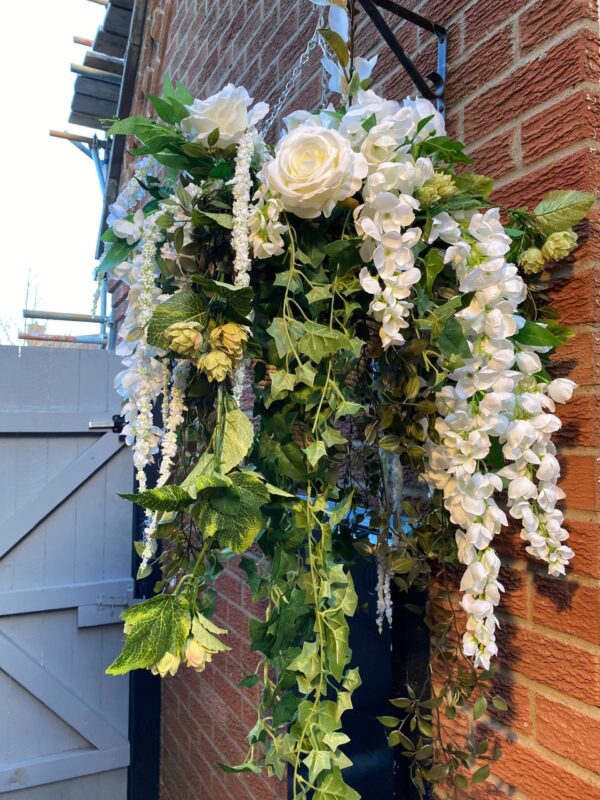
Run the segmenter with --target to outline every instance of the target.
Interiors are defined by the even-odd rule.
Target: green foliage
[[[179,653],[190,631],[191,619],[188,601],[184,598],[172,595],[161,594],[128,609],[121,614],[122,619],[131,627],[126,637],[123,651],[106,670],[107,674],[117,675],[124,674],[132,670],[153,667],[167,652],[175,655]]]
[[[173,324],[179,323],[200,321],[206,308],[206,302],[202,296],[190,291],[179,291],[156,308],[149,322],[147,332],[147,340],[150,345],[169,349],[169,342],[163,336],[164,331]]]
[[[232,485],[226,487],[208,488],[199,493],[198,503],[193,512],[196,523],[204,537],[218,537],[220,546],[241,553],[249,548],[263,527],[263,519],[261,508],[269,499],[269,493],[261,480],[248,473],[234,473],[230,475]]]
[[[545,236],[556,232],[570,229],[582,220],[588,213],[595,201],[595,194],[573,190],[554,190],[545,194],[542,200],[534,210],[534,223],[539,232]]]
[[[151,511],[179,511],[191,504],[193,499],[184,489],[178,486],[170,485],[155,488],[136,494],[120,494],[121,497],[145,508]]]

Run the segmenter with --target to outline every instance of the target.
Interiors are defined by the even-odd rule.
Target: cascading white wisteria
[[[184,414],[187,409],[185,393],[192,363],[186,360],[182,360],[177,362],[172,371],[170,397],[168,391],[168,385],[165,391],[166,396],[164,418],[164,432],[160,441],[160,467],[156,486],[161,487],[165,485],[171,476],[178,449],[178,431],[184,420]],[[158,524],[159,512],[154,512],[146,517],[143,535],[144,548],[142,552],[140,570],[144,570],[154,555],[156,547],[154,538]]]
[[[420,204],[414,193],[435,175],[432,159],[422,157],[414,159],[410,153],[410,143],[433,133],[440,134],[444,131],[443,121],[432,104],[424,100],[415,101],[407,100],[403,105],[380,98],[373,91],[361,91],[340,124],[340,130],[367,161],[368,173],[363,189],[364,204],[355,209],[354,216],[357,233],[364,240],[360,253],[365,263],[372,263],[376,271],[374,276],[366,266],[359,275],[362,289],[373,296],[369,311],[381,323],[380,336],[384,347],[403,344],[405,340],[401,330],[407,327],[411,307],[412,287],[421,279],[421,272],[415,265],[415,246],[423,236],[420,228],[411,227]]]
[[[444,504],[455,526],[459,560],[467,567],[461,582],[462,606],[469,617],[462,647],[466,655],[474,658],[474,665],[489,668],[491,658],[497,651],[495,632],[498,622],[494,612],[504,588],[498,580],[500,561],[490,543],[509,521],[496,501],[507,481],[509,514],[523,521],[522,537],[530,543],[526,550],[549,564],[550,574],[561,573],[573,552],[563,544],[568,535],[562,527],[563,515],[554,506],[563,495],[556,485],[560,472],[550,435],[560,427],[560,420],[552,414],[555,399],[566,401],[572,392],[573,382],[560,380],[549,383],[535,377],[543,368],[534,348],[524,346],[511,339],[526,322],[517,312],[526,295],[526,287],[515,266],[505,261],[511,242],[500,221],[498,208],[482,213],[473,213],[458,221],[445,212],[434,219],[429,243],[439,238],[448,245],[446,260],[456,269],[461,294],[473,294],[470,304],[457,314],[472,355],[448,376],[450,382],[435,396],[439,416],[435,424],[437,442],[428,441],[428,480],[444,494]],[[495,438],[508,465],[492,473],[485,464]]]

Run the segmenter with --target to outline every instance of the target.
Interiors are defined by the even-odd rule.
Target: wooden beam
[[[91,115],[85,114],[78,112],[71,111],[68,118],[68,122],[77,125],[93,129],[99,131],[105,131],[108,126],[103,126],[99,119]]]
[[[43,785],[127,767],[130,763],[130,749],[128,745],[104,750],[89,750],[71,751],[14,762],[0,768],[0,794],[16,792],[16,790]]]
[[[90,78],[83,76],[77,76],[75,83],[75,93],[88,96],[111,101],[116,104],[119,98],[120,86],[94,78]]]
[[[105,54],[88,51],[84,57],[84,66],[102,70],[120,76],[122,75],[124,63],[122,59],[106,56]]]
[[[88,47],[90,47],[93,45],[93,41],[91,39],[79,36],[74,34],[73,39],[73,43],[76,44]]]
[[[89,66],[71,63],[70,69],[73,73],[87,77],[94,78],[118,85],[121,83],[121,76],[104,69],[99,69]]]
[[[0,559],[8,552],[83,484],[91,476],[116,454],[124,446],[115,433],[107,433],[47,483],[37,495],[5,519],[0,519],[0,526],[3,532],[0,548]]]
[[[51,674],[35,659],[23,650],[7,635],[0,633],[0,666],[9,676],[74,729],[81,736],[98,749],[120,748],[127,745],[127,739],[105,718]]]
[[[95,434],[89,428],[90,412],[64,412],[38,411],[36,408],[35,412],[25,411],[0,410],[0,434],[18,434],[22,435],[55,433],[66,434]]]
[[[133,579],[122,579],[32,588],[0,592],[0,617],[42,612],[63,609],[76,608],[89,605],[118,607],[123,608],[130,604],[133,594]]]
[[[77,93],[76,92],[72,99],[71,110],[100,118],[111,118],[116,115],[117,109],[117,102],[114,100],[106,100]]]
[[[111,3],[109,7],[103,23],[103,27],[106,32],[115,34],[123,37],[128,38],[132,14],[132,12],[115,6]]]
[[[123,58],[127,45],[127,37],[114,34],[106,31],[101,27],[99,27],[94,42],[94,50],[114,57]]]

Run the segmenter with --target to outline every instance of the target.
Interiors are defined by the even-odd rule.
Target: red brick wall
[[[554,303],[577,334],[556,357],[556,372],[570,376],[582,386],[565,412],[561,446],[568,519],[576,556],[567,581],[552,580],[524,557],[522,543],[508,533],[504,538],[504,580],[509,590],[503,604],[502,680],[512,709],[485,724],[505,746],[505,756],[494,769],[496,780],[468,793],[470,798],[513,797],[519,800],[600,800],[600,486],[600,411],[597,399],[600,388],[600,214],[597,210],[581,228],[583,243],[576,260],[554,272]],[[410,0],[406,3],[449,27],[448,123],[452,132],[466,140],[480,170],[499,177],[497,200],[516,205],[533,201],[545,190],[558,187],[598,190],[600,165],[596,141],[600,119],[598,108],[598,10],[593,0]],[[260,100],[274,101],[315,26],[316,17],[309,0],[151,0],[134,113],[145,110],[144,93],[156,91],[165,72],[184,81],[197,96],[206,96],[229,81],[243,84]],[[223,775],[215,765],[219,759],[238,761],[243,755],[243,734],[253,723],[251,693],[235,686],[253,662],[244,642],[249,600],[238,574],[234,571],[222,580],[219,619],[228,629],[233,651],[201,675],[185,671],[163,684],[162,800],[283,798],[286,790],[273,782]],[[390,55],[382,49],[375,87],[391,97],[401,97],[412,89]],[[308,64],[286,110],[313,106],[320,93],[317,52]],[[435,67],[434,47],[430,37],[403,26],[399,37],[423,69]],[[360,36],[363,50],[378,47],[371,29],[365,26]]]

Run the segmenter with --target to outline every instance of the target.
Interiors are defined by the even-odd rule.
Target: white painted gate
[[[113,354],[94,350],[0,347],[0,795],[18,800],[126,800],[129,757],[128,726],[128,678],[106,676],[103,671],[119,651],[123,633],[117,616],[132,597],[131,562],[131,506],[116,494],[132,490],[132,459],[113,432],[89,432],[89,420],[110,420],[120,407],[112,386],[120,362]]]

